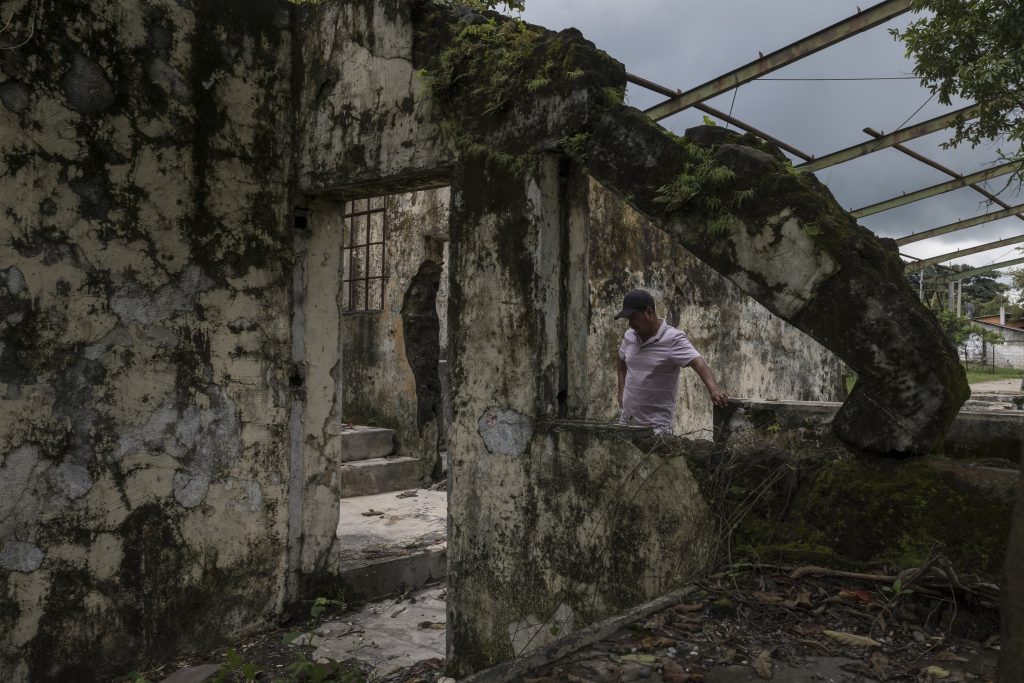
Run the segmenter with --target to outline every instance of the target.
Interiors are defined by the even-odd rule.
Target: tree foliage
[[[893,35],[905,42],[907,55],[916,61],[914,72],[942,104],[950,105],[954,96],[980,104],[980,116],[975,120],[958,122],[948,146],[968,143],[974,146],[991,139],[1020,143],[1024,137],[1024,3],[1013,0],[914,0],[913,10],[932,14],[915,20],[905,30],[892,30]],[[1024,159],[1018,146],[1009,152],[1001,152],[1004,157]],[[1016,177],[1019,182],[1022,177],[1018,170]]]

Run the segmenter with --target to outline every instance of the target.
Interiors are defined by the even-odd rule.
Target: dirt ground
[[[768,566],[737,567],[698,583],[695,597],[620,630],[616,635],[549,665],[523,680],[528,683],[655,680],[677,683],[690,681],[725,682],[772,680],[777,681],[993,681],[997,679],[998,614],[985,598],[932,584],[903,586],[890,579],[869,580],[827,575],[830,571]]]

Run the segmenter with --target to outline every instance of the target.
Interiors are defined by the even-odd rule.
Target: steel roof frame
[[[1022,235],[988,243],[932,257],[927,258],[911,263],[906,264],[904,269],[906,273],[916,272],[924,269],[930,265],[938,264],[950,261],[956,258],[986,251],[1004,246],[1008,246],[1021,243],[1024,243],[1024,235]]]
[[[1012,207],[977,183],[1022,170],[1019,163],[1008,163],[964,176],[906,147],[902,143],[946,128],[976,116],[980,107],[974,104],[886,135],[869,127],[863,131],[876,139],[816,158],[753,126],[703,103],[707,99],[720,94],[880,24],[909,10],[911,3],[904,0],[888,0],[746,65],[686,92],[672,89],[627,72],[627,81],[670,98],[645,112],[656,121],[684,109],[692,107],[776,145],[804,162],[794,168],[811,172],[842,163],[890,147],[951,176],[952,180],[851,211],[853,217],[860,218],[968,186],[1001,207],[999,211],[908,235],[896,240],[900,246],[1012,216],[1024,220],[1024,205]],[[1024,238],[1013,238],[950,253],[906,264],[906,272],[917,272],[931,265],[988,249],[1021,242]]]
[[[657,121],[737,87],[881,24],[912,9],[912,0],[886,0],[778,50],[683,93],[678,94],[646,111],[649,116]]]
[[[1018,162],[1012,162],[993,167],[965,176],[960,176],[948,181],[906,194],[853,210],[849,212],[852,217],[859,218],[870,215],[915,202],[964,187],[972,187],[976,183],[1002,176],[1022,169],[1022,164]]]
[[[902,246],[919,241],[973,227],[1004,218],[1021,215],[1024,211],[1024,203],[1013,207],[956,222],[924,231],[918,232],[896,239],[897,246]]]
[[[965,278],[983,274],[991,271],[1024,263],[1024,258],[1017,258],[985,266],[934,277],[930,281],[944,284],[953,281],[961,280]]]

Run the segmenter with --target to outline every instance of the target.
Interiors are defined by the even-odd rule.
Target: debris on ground
[[[929,566],[901,574],[842,572],[820,567],[787,567],[767,565],[738,565],[698,583],[698,597],[638,621],[613,636],[540,669],[526,679],[532,682],[661,680],[672,683],[699,681],[726,683],[766,680],[785,681],[995,681],[998,656],[998,616],[989,584],[967,586],[949,579],[940,557]]]

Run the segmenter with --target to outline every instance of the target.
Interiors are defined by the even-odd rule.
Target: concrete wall
[[[966,355],[969,361],[981,361],[1001,367],[1008,367],[1024,369],[1024,330],[1020,330],[1003,326],[987,324],[976,320],[972,323],[986,330],[995,332],[1001,335],[1004,341],[1000,344],[982,344],[980,337],[972,336],[967,340]],[[960,353],[964,355],[962,347]]]
[[[373,198],[385,207],[387,231],[385,248],[383,302],[372,311],[346,312],[348,292],[343,285],[343,217],[347,212],[364,210],[368,200],[345,201],[317,200],[313,203],[304,290],[306,294],[305,334],[307,387],[304,442],[310,455],[337,461],[338,449],[337,431],[344,422],[394,428],[398,453],[422,458],[426,475],[437,461],[439,395],[436,380],[442,333],[437,309],[447,304],[446,262],[447,258],[448,188]],[[436,327],[428,332],[428,323],[414,319],[411,287],[426,263],[437,270],[427,279],[435,282],[433,309]],[[435,381],[432,395],[428,395],[427,378],[415,376],[421,367],[429,373],[431,365]]]
[[[615,431],[559,420],[571,403],[570,388],[583,382],[588,368],[570,338],[575,314],[587,308],[587,282],[571,264],[582,252],[586,237],[580,222],[566,220],[585,180],[561,182],[567,169],[554,157],[546,157],[533,177],[524,180],[485,160],[468,164],[452,188],[450,350],[454,419],[450,436],[448,657],[450,670],[457,676],[509,658],[568,631],[663,592],[698,570],[707,558],[703,505],[684,462],[667,461],[637,448]]]
[[[453,158],[439,133],[425,86],[413,62],[414,34],[412,16],[414,4],[398,0],[349,0],[305,5],[300,30],[304,69],[299,106],[298,177],[301,188],[311,192],[340,189],[353,198],[447,185]]]
[[[842,363],[828,350],[765,309],[622,201],[619,197],[591,179],[586,187],[589,216],[578,218],[586,222],[590,317],[587,328],[588,377],[593,390],[580,394],[575,414],[595,420],[617,417],[615,358],[627,325],[614,319],[626,291],[639,286],[653,292],[660,315],[687,333],[692,342],[713,369],[721,386],[735,397],[802,400],[843,400]],[[701,438],[711,438],[712,412],[706,389],[693,371],[682,372],[674,432]]]
[[[774,318],[629,209],[618,198],[565,162],[548,156],[534,176],[523,180],[486,161],[470,165],[453,188],[450,334],[454,417],[450,446],[449,659],[457,675],[508,658],[551,637],[661,594],[701,569],[710,558],[703,505],[685,461],[646,452],[608,422],[615,414],[614,358],[624,326],[612,319],[629,287],[644,285],[656,290],[669,315],[688,329],[732,392],[761,392],[772,396],[831,397],[840,392],[840,363],[813,341]],[[702,385],[683,379],[684,407],[678,423],[683,430],[711,430],[711,410]]]
[[[219,639],[271,621],[284,601],[289,385],[290,233],[287,190],[291,36],[288,3],[262,1],[199,3],[121,1],[116,3],[15,0],[4,4],[4,18],[14,14],[0,57],[0,193],[5,199],[0,228],[0,680],[86,680],[139,665],[141,658],[164,656],[181,646]]]

